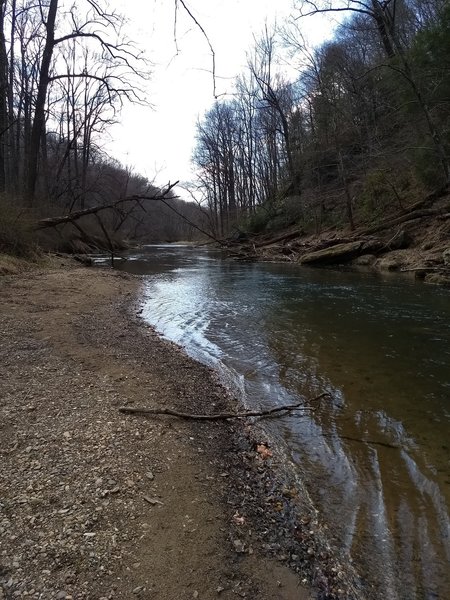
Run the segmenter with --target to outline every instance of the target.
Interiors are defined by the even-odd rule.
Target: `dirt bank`
[[[264,460],[255,448],[257,426],[225,423],[189,423],[174,419],[123,415],[118,412],[119,405],[161,406],[201,413],[229,408],[233,401],[209,369],[188,358],[178,347],[162,340],[139,320],[135,303],[140,280],[114,272],[69,267],[65,260],[61,268],[0,278],[0,463],[0,598],[67,599],[139,598],[169,600],[200,598],[304,599],[356,597],[354,574],[336,560],[321,533],[317,518],[300,491],[283,475],[277,475],[276,456]]]

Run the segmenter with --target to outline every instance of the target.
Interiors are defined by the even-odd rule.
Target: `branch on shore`
[[[257,411],[229,412],[219,413],[208,415],[187,413],[181,412],[167,408],[155,409],[143,407],[119,407],[119,412],[126,414],[168,415],[188,420],[199,420],[206,421],[225,420],[239,418],[277,416],[283,416],[283,413],[300,410],[308,411],[314,409],[304,405],[304,401],[295,404],[280,406],[265,410]],[[310,402],[315,402],[325,397],[330,397],[329,393],[325,392],[310,400]]]

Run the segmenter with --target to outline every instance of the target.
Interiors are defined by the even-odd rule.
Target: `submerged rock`
[[[356,266],[372,266],[376,260],[376,256],[372,254],[366,254],[360,256],[356,258],[352,261],[352,264]]]
[[[450,286],[450,276],[440,273],[430,273],[425,276],[425,282],[427,283],[448,286]]]
[[[394,271],[398,271],[403,266],[402,263],[398,257],[388,255],[376,261],[376,267],[382,270]]]
[[[450,266],[450,247],[446,249],[445,249],[442,254],[443,261],[445,266]]]

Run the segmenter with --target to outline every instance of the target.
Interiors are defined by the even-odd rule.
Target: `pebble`
[[[144,500],[148,503],[152,505],[163,505],[163,502],[162,502],[155,498],[151,498],[147,496],[144,496]]]

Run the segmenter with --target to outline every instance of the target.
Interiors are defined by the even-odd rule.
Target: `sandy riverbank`
[[[278,472],[276,455],[264,461],[253,445],[259,436],[257,426],[239,423],[188,423],[174,419],[124,415],[117,412],[120,405],[166,407],[197,413],[229,408],[234,402],[209,369],[187,357],[178,347],[162,340],[138,318],[137,302],[140,279],[115,272],[73,267],[65,260],[60,268],[0,278],[0,507],[0,598],[68,599],[137,598],[171,600],[194,598],[253,599],[359,598],[351,571],[336,560],[321,533],[318,521],[299,488]]]

